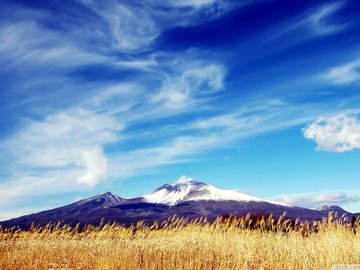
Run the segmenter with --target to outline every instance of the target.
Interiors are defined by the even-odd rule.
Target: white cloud
[[[176,182],[177,183],[185,183],[193,181],[195,181],[194,179],[188,176],[183,175],[181,176],[180,176]]]
[[[351,62],[343,65],[331,68],[330,70],[321,76],[322,78],[326,79],[335,84],[346,84],[354,82],[360,80],[360,60],[356,60]]]
[[[83,164],[85,168],[85,174],[79,177],[77,181],[81,184],[83,184],[91,186],[95,186],[99,180],[106,178],[107,174],[107,163],[103,152],[101,148],[97,146],[93,149],[87,150],[82,151],[81,163],[79,164]]]
[[[29,169],[32,173],[37,172],[38,176],[52,171],[56,174],[61,175],[71,169],[73,180],[81,184],[92,186],[106,177],[107,171],[106,159],[102,149],[104,145],[117,141],[119,137],[118,133],[122,130],[123,126],[111,116],[102,114],[98,114],[84,109],[77,108],[68,111],[56,113],[47,117],[41,121],[31,121],[24,128],[7,140],[1,143],[1,147],[15,156],[15,161],[18,166],[22,167],[25,171]]]
[[[200,98],[214,93],[223,89],[223,81],[225,76],[225,72],[223,67],[217,64],[208,64],[191,68],[187,67],[187,69],[183,70],[181,74],[175,77],[171,77],[165,80],[159,93],[153,97],[153,102],[162,101],[169,108],[177,109],[186,107],[196,102],[194,98]]]
[[[283,203],[291,205],[304,207],[311,208],[317,208],[321,206],[328,205],[339,205],[339,206],[350,203],[355,202],[360,202],[360,196],[348,194],[344,192],[333,192],[312,193],[281,195],[274,198],[274,200]]]
[[[321,151],[340,152],[350,151],[351,150],[360,148],[360,126],[359,111],[345,113],[330,117],[321,117],[317,120],[311,123],[306,127],[303,130],[304,137],[308,139],[313,140],[317,143],[317,150]]]

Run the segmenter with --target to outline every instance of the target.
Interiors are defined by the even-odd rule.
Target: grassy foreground
[[[84,228],[55,225],[51,225],[41,228],[35,227],[27,231],[12,229],[0,229],[0,269],[155,269],[299,269],[331,269],[331,264],[360,264],[360,220],[353,220],[352,224],[341,225],[341,220],[333,221],[331,216],[320,223],[314,224],[295,222],[282,219],[276,220],[271,216],[266,219],[255,220],[248,216],[244,218],[219,218],[216,222],[210,223],[203,220],[192,222],[174,218],[165,222],[148,227],[141,223],[129,228],[114,224],[104,224],[98,227],[88,226]]]

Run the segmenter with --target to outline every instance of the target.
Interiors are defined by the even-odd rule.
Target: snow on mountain
[[[247,202],[251,201],[258,202],[267,202],[280,205],[284,205],[279,203],[265,200],[249,195],[235,191],[216,188],[216,187],[211,185],[196,181],[190,177],[182,176],[176,183],[172,184],[167,184],[162,186],[151,193],[144,196],[144,201],[152,203],[159,203],[171,205],[174,205],[181,202],[186,201],[211,200],[216,201],[242,201]]]

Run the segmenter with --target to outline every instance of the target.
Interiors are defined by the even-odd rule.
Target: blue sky
[[[280,1],[170,0],[102,1],[90,0],[40,1],[0,1],[0,83],[0,220],[58,206],[105,191],[111,191],[125,198],[143,195],[165,183],[175,182],[182,174],[223,188],[234,189],[261,197],[312,208],[325,204],[338,204],[351,211],[360,211],[360,152],[360,94],[360,1]]]

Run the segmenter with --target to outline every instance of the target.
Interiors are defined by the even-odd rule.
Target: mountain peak
[[[110,192],[104,192],[106,193],[96,195],[87,199],[82,200],[76,203],[79,205],[87,204],[90,203],[98,205],[102,207],[105,206],[107,207],[116,205],[121,203],[125,201],[125,199],[118,196]]]
[[[220,189],[214,186],[201,182],[195,180],[189,177],[181,176],[178,181],[172,184],[166,184],[153,191],[153,192],[144,196],[144,200],[148,202],[155,203],[159,203],[163,204],[174,205],[184,201],[196,201],[200,200],[213,201],[243,201],[270,202],[253,196],[235,191],[231,190]]]

